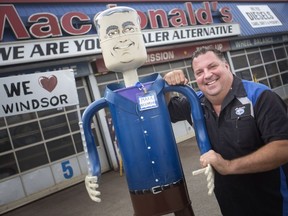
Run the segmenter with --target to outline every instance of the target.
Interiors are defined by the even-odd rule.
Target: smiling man
[[[240,79],[232,74],[228,63],[221,52],[213,48],[202,47],[192,55],[192,67],[196,81],[200,89],[199,96],[204,113],[209,137],[212,145],[212,149],[200,157],[200,163],[204,168],[209,164],[215,169],[215,194],[221,209],[223,216],[273,216],[288,216],[288,123],[287,106],[279,96],[262,84]],[[172,121],[187,120],[191,123],[190,105],[185,98],[175,97],[170,100],[168,106]],[[166,74],[164,78],[169,85],[187,84],[188,81],[181,70],[176,70]]]

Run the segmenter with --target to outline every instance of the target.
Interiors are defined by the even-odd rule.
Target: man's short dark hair
[[[220,50],[215,48],[212,46],[205,46],[197,48],[195,52],[192,55],[191,63],[192,61],[193,63],[194,58],[196,58],[201,55],[206,54],[208,52],[213,52],[220,60],[225,61],[226,61],[226,60],[223,54]]]

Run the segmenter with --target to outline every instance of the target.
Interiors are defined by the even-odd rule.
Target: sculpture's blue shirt
[[[114,125],[116,134],[119,144],[119,148],[121,152],[125,172],[128,184],[130,190],[137,190],[150,189],[155,186],[163,185],[175,182],[183,178],[183,175],[180,161],[168,111],[164,96],[162,90],[164,86],[164,81],[161,77],[151,76],[151,81],[156,81],[147,86],[147,92],[154,91],[157,96],[158,107],[142,111],[139,110],[139,105],[136,101],[135,96],[142,91],[135,87],[129,87],[125,89],[120,85],[108,85],[106,90],[105,97],[108,102]],[[132,95],[128,95],[130,91]],[[145,80],[145,82],[150,80]]]

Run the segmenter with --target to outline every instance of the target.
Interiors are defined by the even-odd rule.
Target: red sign
[[[55,14],[46,12],[40,12],[30,15],[27,21],[30,25],[28,29],[26,28],[22,19],[19,15],[14,5],[12,4],[2,4],[0,7],[0,41],[3,41],[5,26],[9,25],[17,39],[44,38],[50,38],[61,37],[65,33],[72,36],[79,35],[84,35],[90,32],[94,23],[87,14],[80,12],[69,12],[65,14],[59,19]],[[189,2],[184,3],[186,9],[174,8],[169,11],[166,11],[162,9],[150,9],[146,12],[141,11],[137,11],[141,19],[141,28],[144,29],[149,25],[152,29],[174,27],[180,27],[199,25],[207,25],[213,23],[213,19],[212,12],[219,12],[219,19],[227,23],[231,22],[233,17],[229,7],[218,8],[218,2],[215,1],[211,2],[203,2],[203,7],[194,11],[193,4]],[[76,22],[78,23],[77,28],[71,23]],[[95,11],[95,16],[99,11]],[[112,7],[116,5],[109,5]]]

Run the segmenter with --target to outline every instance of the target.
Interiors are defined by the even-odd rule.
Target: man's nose
[[[207,68],[204,68],[204,78],[206,78],[206,79],[211,77],[212,75],[211,71]]]

